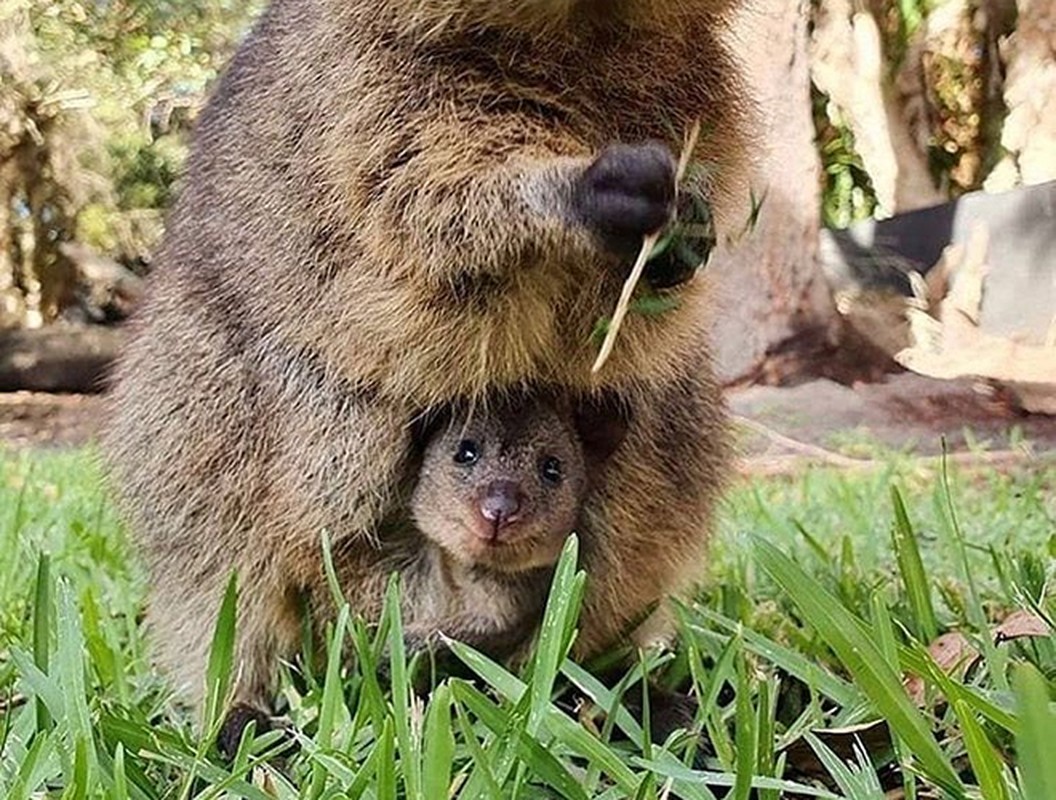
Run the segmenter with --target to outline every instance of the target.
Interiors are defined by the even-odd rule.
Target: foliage
[[[870,177],[855,149],[853,132],[843,122],[839,111],[825,94],[812,87],[812,109],[816,133],[815,141],[821,163],[820,188],[823,225],[834,228],[845,228],[852,223],[869,217],[876,210],[877,202]]]
[[[889,124],[905,130],[895,147],[917,148],[930,171],[930,180],[945,196],[953,197],[980,188],[1003,154],[1001,136],[1007,111],[1002,94],[1001,41],[1016,30],[1015,4],[988,4],[970,0],[943,3],[938,0],[870,0],[864,5],[814,0],[812,14],[871,13],[879,30],[884,70],[881,78],[892,118]],[[868,175],[857,152],[851,127],[831,101],[815,90],[813,99],[815,128],[823,170],[822,201],[824,222],[831,227],[843,227],[876,212],[876,200]]]
[[[825,471],[744,484],[731,494],[705,593],[682,613],[684,640],[676,652],[644,654],[613,689],[565,659],[583,583],[570,542],[551,597],[536,658],[521,674],[513,674],[464,647],[455,649],[476,679],[445,678],[423,699],[410,690],[415,665],[405,662],[393,593],[381,627],[368,629],[345,610],[328,632],[330,651],[322,660],[287,669],[281,685],[297,751],[279,756],[286,743],[281,732],[246,738],[232,765],[219,759],[211,735],[199,736],[149,664],[141,618],[143,583],[110,507],[103,501],[89,454],[6,456],[0,463],[0,538],[5,556],[0,565],[0,785],[5,796],[197,797],[414,797],[708,798],[791,795],[872,798],[896,788],[919,798],[941,789],[949,797],[1042,798],[1051,794],[1053,762],[1044,755],[1056,726],[1053,705],[1056,650],[1052,637],[995,645],[986,628],[1004,611],[1018,606],[1053,619],[1053,506],[1051,466],[1017,474],[967,473],[957,476],[954,505],[940,470],[900,465],[856,478]],[[623,705],[638,695],[645,674],[668,686],[692,687],[701,704],[696,721],[713,748],[703,753],[694,735],[653,743]],[[961,630],[978,646],[982,659],[964,674],[936,669],[917,632]],[[220,698],[230,677],[230,636],[235,622],[229,596],[219,616],[209,683]],[[900,684],[903,672],[922,673],[927,690],[922,708],[910,703]],[[559,706],[569,684],[591,700],[575,718]],[[377,667],[392,658],[383,683]],[[891,485],[901,488],[892,507]]]
[[[201,0],[191,3],[162,0],[58,0],[6,0],[0,4],[0,127],[8,136],[0,136],[0,229],[0,283],[0,290],[18,290],[24,304],[51,319],[70,303],[69,286],[60,287],[65,295],[52,305],[34,297],[34,285],[47,284],[55,269],[65,269],[59,283],[75,280],[57,245],[73,238],[132,262],[147,260],[160,234],[162,213],[169,203],[185,157],[189,127],[207,91],[259,3],[254,0]],[[20,169],[1,169],[6,164],[20,164]]]

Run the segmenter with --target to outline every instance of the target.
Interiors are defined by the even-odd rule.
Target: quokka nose
[[[484,519],[499,527],[514,521],[518,518],[522,504],[522,497],[520,489],[516,481],[500,480],[488,484],[480,500],[480,512]]]

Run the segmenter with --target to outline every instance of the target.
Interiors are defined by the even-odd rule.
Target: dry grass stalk
[[[592,373],[598,373],[610,357],[619,331],[628,310],[635,290],[650,256],[660,237],[662,231],[658,231],[645,237],[633,268],[625,283],[601,348],[592,369]],[[698,117],[687,132],[676,173],[676,185],[681,183],[700,135],[701,125]]]

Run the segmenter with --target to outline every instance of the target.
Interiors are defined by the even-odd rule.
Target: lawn
[[[1050,633],[1056,609],[1052,585],[1056,555],[1056,466],[1033,465],[1008,472],[953,470],[946,481],[939,464],[892,460],[889,467],[849,474],[811,468],[791,477],[743,480],[730,492],[699,601],[681,609],[683,636],[675,652],[634,654],[625,678],[611,690],[565,658],[583,585],[571,539],[559,570],[534,661],[518,676],[461,647],[457,652],[477,679],[447,678],[422,700],[411,690],[395,610],[373,631],[344,613],[333,628],[326,662],[287,666],[281,696],[293,731],[246,739],[231,765],[219,758],[208,725],[203,736],[152,669],[140,620],[145,581],[103,491],[91,452],[0,455],[0,797],[142,798],[445,797],[683,798],[808,796],[861,798],[912,797],[1056,798],[1056,760],[1048,756],[1056,733],[1056,643]],[[653,743],[620,703],[624,696],[639,697],[644,676],[694,694],[700,701],[694,732]],[[218,619],[209,682],[214,722],[230,682],[231,616],[217,597]],[[592,700],[569,714],[569,689]],[[392,659],[381,682],[376,664]]]

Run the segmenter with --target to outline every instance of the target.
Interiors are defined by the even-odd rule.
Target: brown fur
[[[704,115],[703,157],[720,165],[714,189],[721,210],[746,149],[743,92],[730,55],[719,40],[730,0],[276,0],[240,50],[198,127],[196,151],[169,225],[135,339],[118,370],[106,451],[128,520],[144,551],[153,583],[149,616],[160,661],[193,697],[200,697],[212,623],[227,574],[237,567],[242,587],[239,608],[240,700],[264,703],[277,659],[298,647],[297,597],[318,582],[320,532],[353,546],[382,534],[379,524],[401,503],[413,470],[411,424],[427,408],[498,389],[544,384],[581,401],[613,391],[633,417],[624,445],[586,501],[581,532],[589,582],[577,652],[585,656],[608,646],[663,595],[682,592],[703,569],[713,505],[727,463],[723,416],[703,334],[706,290],[699,279],[677,289],[680,306],[659,317],[634,316],[623,328],[613,357],[599,377],[589,372],[597,348],[590,335],[597,318],[610,314],[630,264],[600,248],[569,210],[571,187],[601,147],[661,138],[677,153],[681,132],[696,115]]]

